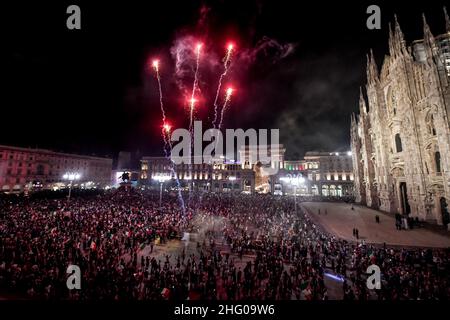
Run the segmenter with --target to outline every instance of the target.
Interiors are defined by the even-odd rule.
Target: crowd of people
[[[377,246],[342,240],[327,233],[312,221],[301,206],[295,206],[293,199],[264,195],[232,195],[208,193],[186,195],[183,210],[175,194],[165,194],[161,208],[158,193],[133,191],[129,192],[115,191],[102,194],[78,196],[71,199],[27,198],[0,198],[0,293],[35,299],[114,300],[133,300],[158,299],[181,300],[190,299],[251,300],[328,300],[330,286],[341,290],[342,295],[334,298],[354,300],[378,299],[387,300],[447,300],[450,296],[450,251],[445,249],[412,249]],[[379,265],[382,273],[382,284],[380,290],[368,290],[366,283],[366,269],[373,264]],[[70,291],[66,285],[68,265],[78,265],[81,271],[82,289]],[[154,245],[164,248],[169,240],[180,244],[176,252],[157,254],[153,251]],[[193,240],[185,240],[188,233]]]

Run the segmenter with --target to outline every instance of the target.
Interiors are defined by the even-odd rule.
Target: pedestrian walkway
[[[361,206],[354,205],[354,210],[351,210],[352,205],[345,203],[317,202],[305,202],[300,205],[307,210],[317,222],[321,224],[325,230],[341,238],[352,241],[357,240],[353,235],[353,228],[359,229],[359,240],[364,240],[368,243],[386,244],[403,246],[420,247],[450,247],[450,232],[446,235],[421,228],[397,231],[395,227],[395,218],[376,210]],[[380,216],[380,223],[376,223],[376,215]]]

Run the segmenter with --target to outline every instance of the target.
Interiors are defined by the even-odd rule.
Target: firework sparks
[[[193,116],[195,105],[196,100],[195,98],[191,98],[189,101],[190,118],[189,128],[189,132],[193,131],[192,130],[193,124]]]
[[[154,69],[158,83],[159,93],[160,106],[162,115],[162,119],[163,123],[165,122],[166,118],[163,101],[162,87],[161,83],[161,79],[159,71],[159,60],[153,60],[152,65]]]
[[[227,69],[231,60],[232,55],[234,47],[235,46],[231,43],[229,43],[227,47],[227,52],[224,61],[224,65],[226,69]]]
[[[213,127],[216,128],[217,119],[218,113],[218,100],[223,78],[227,75],[229,67],[231,63],[231,60],[234,49],[234,45],[230,42],[227,46],[227,49],[226,54],[223,60],[224,64],[224,70],[222,74],[221,74],[219,78],[218,85],[214,102],[214,114]]]
[[[153,69],[154,69],[158,84],[159,96],[160,105],[162,118],[163,126],[162,135],[164,143],[164,145],[163,149],[166,156],[168,155],[167,150],[168,141],[166,135],[165,129],[163,128],[167,125],[166,122],[166,118],[163,101],[162,87],[161,83],[161,79],[159,71],[159,60],[156,59],[152,61],[152,65]]]
[[[164,123],[163,126],[162,126],[165,133],[166,134],[170,134],[170,133],[172,126],[170,124],[166,123]]]
[[[200,59],[201,51],[203,45],[202,43],[198,43],[196,47],[196,66],[194,75],[194,79],[191,97],[190,110],[190,114],[189,131],[192,131],[192,129],[194,118],[195,95],[195,94],[198,87],[198,72],[200,63]]]
[[[196,105],[197,99],[196,100],[193,96],[190,100],[189,98],[189,107],[191,115],[191,123],[192,121],[193,110],[194,110]],[[192,122],[190,125],[190,130],[192,126]]]
[[[159,72],[159,60],[154,60],[152,63],[152,65],[156,72]]]
[[[226,97],[228,100],[231,96],[233,92],[233,87],[232,89],[231,87],[227,89],[226,93]]]
[[[170,157],[172,150],[172,145],[170,135],[172,127],[166,120],[165,110],[164,109],[161,79],[159,71],[159,60],[153,60],[152,65],[155,72],[158,83],[159,95],[160,104],[162,116],[162,135],[164,143],[163,149],[166,157],[170,161],[171,165],[170,166],[170,170],[172,174],[175,178],[178,188],[178,197],[182,210],[184,217],[186,213],[185,205],[183,197],[181,193],[181,186],[176,172],[174,167],[175,165],[173,161]],[[167,151],[167,147],[169,147],[169,152]]]
[[[202,43],[198,43],[196,47],[197,51],[197,56],[199,56],[201,49],[203,45]]]
[[[167,149],[168,145],[170,150],[170,143],[169,145],[170,137],[170,131],[171,127],[167,122],[163,122],[163,124],[161,127],[161,134],[164,142],[164,146],[163,149],[166,157],[168,157],[169,154]]]
[[[203,44],[199,42],[196,46],[196,64],[194,76],[194,80],[192,90],[191,97],[189,100],[189,132],[193,133],[193,124],[195,115],[194,113],[197,100],[195,98],[196,91],[198,90],[198,77],[200,61],[201,51]],[[191,152],[193,152],[193,134],[191,134]],[[191,188],[190,188],[190,192],[193,189]]]
[[[226,91],[224,102],[222,107],[220,120],[218,128],[220,130],[222,126],[225,111],[230,102],[232,94],[233,94],[234,90],[233,88],[229,87]]]
[[[162,134],[165,145],[164,146],[164,150],[167,158],[172,151],[171,134],[172,127],[168,122],[164,122],[162,126]],[[167,150],[167,145],[169,148],[168,152]]]

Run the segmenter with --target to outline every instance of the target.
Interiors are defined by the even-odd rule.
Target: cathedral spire
[[[427,22],[427,19],[425,18],[425,14],[422,13],[423,25],[423,39],[425,46],[425,50],[427,55],[427,59],[430,64],[433,60],[433,55],[436,45],[433,34],[431,32],[430,27]]]
[[[450,32],[450,21],[449,17],[447,13],[446,7],[444,6],[443,8],[444,12],[446,27],[446,32]]]
[[[376,74],[377,75],[378,75],[378,71],[374,56],[373,50],[371,47],[370,52],[371,66],[373,67]]]
[[[356,121],[355,114],[356,113],[352,112],[351,117],[351,128],[353,131],[356,126]]]
[[[362,116],[367,113],[367,109],[365,99],[362,91],[362,87],[360,87],[360,96],[359,101],[360,115]]]
[[[423,12],[422,16],[423,22],[424,42],[425,43],[428,57],[432,57],[435,46],[435,42],[434,37],[426,20],[425,14]]]
[[[401,54],[401,53],[406,51],[406,49],[404,37],[403,33],[401,29],[396,15],[394,15],[395,24],[394,39],[393,37],[394,42],[393,45],[395,52],[395,54]]]
[[[389,21],[388,27],[389,25],[389,41],[388,39],[389,45],[389,51],[390,55],[394,55],[394,34],[393,32],[391,23]]]
[[[370,55],[367,55],[367,82],[370,83],[375,82],[377,79],[378,81],[378,68],[376,64],[374,56],[373,51],[374,50],[370,49]]]

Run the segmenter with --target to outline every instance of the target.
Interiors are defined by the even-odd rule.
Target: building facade
[[[258,147],[245,146],[239,151],[240,155],[238,162],[222,159],[217,159],[211,164],[196,164],[192,165],[182,164],[172,166],[169,159],[162,157],[144,157],[141,161],[141,175],[140,179],[141,185],[157,188],[161,177],[165,177],[174,188],[177,184],[176,177],[181,188],[216,192],[230,192],[286,194],[294,194],[294,186],[287,182],[288,177],[304,177],[303,183],[296,188],[296,195],[312,195],[340,197],[353,195],[353,182],[354,178],[351,153],[307,152],[303,160],[290,161],[284,159],[285,149],[283,145],[277,145],[274,149],[266,146],[266,155],[271,158],[269,163],[260,158]]]
[[[243,169],[241,165],[236,163],[218,159],[211,164],[182,164],[172,165],[170,160],[164,157],[143,157],[141,161],[141,168],[140,183],[142,186],[155,187],[159,184],[158,180],[162,177],[168,177],[171,186],[174,187],[179,185],[182,189],[187,190],[221,192],[243,192],[250,193],[254,190],[255,176],[253,170]]]
[[[36,188],[51,189],[65,186],[68,182],[62,178],[67,172],[80,174],[80,178],[76,183],[80,185],[92,187],[103,187],[110,184],[111,180],[112,163],[112,159],[106,158],[78,155],[56,152],[44,149],[35,149],[5,146],[0,145],[0,190],[4,192],[21,192]]]
[[[368,58],[366,90],[360,90],[359,116],[351,115],[351,140],[354,168],[356,201],[365,205],[388,212],[402,214],[442,224],[448,224],[448,203],[450,199],[450,133],[448,116],[450,105],[450,21],[445,11],[446,31],[442,34],[434,38],[424,16],[423,21],[424,38],[407,45],[399,24],[396,18],[394,30],[390,29],[389,44],[389,54],[384,59],[380,73],[377,67],[372,52]]]
[[[354,177],[351,152],[342,153],[338,152],[307,152],[303,160],[293,161],[283,161],[283,167],[276,176],[272,177],[273,182],[272,184],[273,188],[272,192],[280,191],[284,194],[293,194],[296,188],[297,194],[307,196],[344,197],[353,196],[353,185]],[[297,186],[292,185],[288,179],[293,177],[303,177],[302,182]]]

